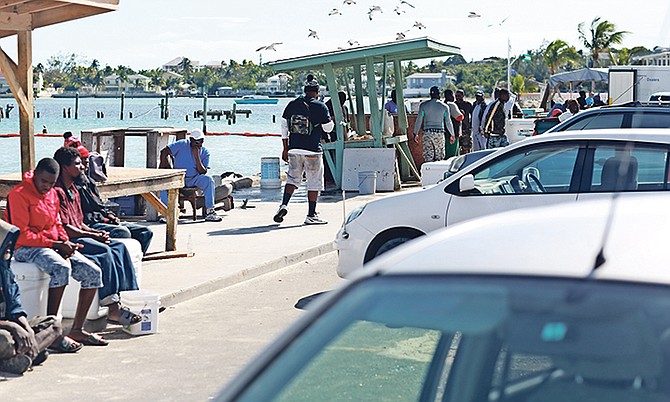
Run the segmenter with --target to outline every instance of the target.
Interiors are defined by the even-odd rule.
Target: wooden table
[[[185,169],[156,169],[136,168],[108,167],[108,181],[98,184],[98,188],[103,198],[118,197],[132,195],[140,195],[160,213],[167,218],[165,251],[176,251],[176,238],[178,215],[177,202],[179,189],[184,187],[184,181]],[[21,173],[16,173],[0,175],[0,198],[6,199],[9,192],[13,187],[21,182]],[[152,192],[168,190],[168,205],[163,204],[160,199]]]

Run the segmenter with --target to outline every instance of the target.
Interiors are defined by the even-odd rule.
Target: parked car
[[[649,103],[651,104],[666,105],[670,105],[670,92],[656,92],[650,96]]]
[[[344,277],[367,262],[400,244],[443,227],[474,218],[508,210],[609,196],[614,192],[621,192],[624,198],[643,192],[665,192],[669,189],[667,173],[670,168],[670,129],[641,129],[633,130],[611,129],[549,134],[532,138],[509,146],[483,158],[437,185],[420,190],[403,192],[374,200],[351,212],[336,237],[336,244],[339,254],[337,273]],[[518,243],[507,236],[501,240],[510,246]]]
[[[663,106],[644,104],[638,102],[628,103],[629,104],[593,108],[581,111],[571,118],[548,129],[546,133],[554,132],[599,129],[624,128],[666,128],[670,127],[670,107]],[[544,122],[545,125],[550,123]],[[543,124],[539,122],[536,124]]]
[[[444,174],[443,178],[445,179],[453,175],[459,171],[463,169],[486,156],[498,150],[499,149],[488,149],[471,152],[454,158],[450,165],[448,169]]]
[[[496,215],[458,225],[397,249],[371,263],[342,288],[320,299],[304,316],[246,367],[214,400],[221,401],[388,401],[488,402],[493,401],[670,401],[670,272],[665,251],[670,224],[667,197],[640,197],[633,199],[620,198],[539,208]],[[514,245],[497,239],[519,239]]]

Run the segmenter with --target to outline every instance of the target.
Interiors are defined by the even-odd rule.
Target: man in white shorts
[[[319,192],[324,189],[324,169],[321,142],[322,137],[333,130],[334,124],[331,119],[326,105],[318,100],[319,84],[310,73],[307,78],[307,82],[304,88],[305,95],[290,102],[286,107],[282,115],[281,128],[283,146],[282,159],[289,163],[288,177],[285,187],[282,203],[273,219],[276,223],[281,223],[288,212],[287,205],[292,195],[301,183],[303,175],[305,174],[308,197],[308,213],[304,222],[306,225],[323,224],[328,222],[319,217],[316,208]]]

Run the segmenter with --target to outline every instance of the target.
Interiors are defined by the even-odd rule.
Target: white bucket
[[[138,290],[136,291],[129,291],[121,292],[121,303],[125,306],[129,308],[131,312],[138,314],[142,317],[142,321],[138,323],[123,328],[124,331],[132,335],[140,335],[153,334],[158,332],[159,316],[160,296],[156,293],[144,290]]]
[[[374,171],[366,171],[364,172],[358,172],[359,190],[359,194],[363,195],[366,194],[374,194],[376,191],[376,183],[377,173]]]
[[[50,276],[38,268],[35,264],[18,262],[12,260],[10,266],[21,293],[21,303],[29,318],[46,315]]]
[[[262,157],[261,160],[261,171],[260,188],[274,189],[282,187],[281,186],[279,158],[277,157]]]

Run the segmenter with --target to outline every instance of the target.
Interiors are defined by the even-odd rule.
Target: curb
[[[335,246],[334,242],[330,242],[275,259],[238,272],[234,274],[221,277],[207,281],[197,285],[164,295],[161,295],[160,300],[162,306],[172,306],[185,301],[234,285],[289,266],[309,259],[335,251]]]

